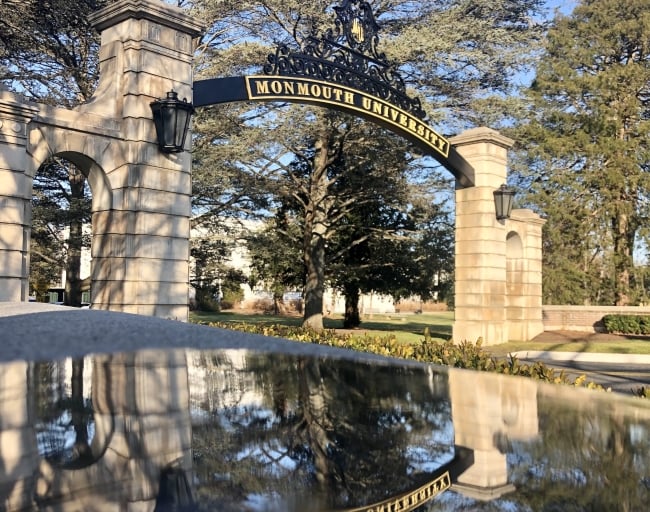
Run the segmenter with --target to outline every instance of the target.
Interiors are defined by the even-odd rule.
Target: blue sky
[[[577,3],[578,0],[547,0],[546,4],[549,8],[553,9],[558,8],[564,14],[569,14],[573,9]]]

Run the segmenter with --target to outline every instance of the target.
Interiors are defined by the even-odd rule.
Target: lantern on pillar
[[[504,184],[502,184],[498,189],[493,192],[495,204],[496,220],[504,220],[509,218],[511,213],[515,191]]]
[[[185,139],[189,129],[189,125],[194,109],[191,103],[178,99],[178,95],[174,90],[167,92],[166,99],[158,99],[150,103],[157,135],[158,143],[161,152],[166,153],[175,153],[184,151]]]

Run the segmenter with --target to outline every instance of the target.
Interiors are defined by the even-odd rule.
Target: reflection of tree
[[[66,375],[65,364],[60,362],[35,363],[32,370],[34,391],[36,399],[37,417],[40,421],[36,426],[39,443],[39,453],[53,463],[71,465],[83,464],[90,455],[90,432],[92,420],[92,407],[90,401],[84,394],[83,374],[84,364],[83,359],[73,359],[71,363],[71,375]]]
[[[543,435],[528,449],[533,459],[522,465],[513,465],[513,482],[526,481],[526,486],[521,488],[516,499],[534,510],[544,510],[581,511],[585,510],[622,511],[646,510],[650,493],[644,482],[650,471],[650,441],[646,426],[636,424],[634,420],[614,410],[606,411],[602,407],[612,407],[612,403],[580,407],[576,412],[576,403],[562,404],[555,400],[545,403],[540,398],[540,431]],[[634,437],[634,431],[641,434]]]
[[[85,460],[92,456],[89,444],[89,425],[92,419],[92,408],[88,402],[84,399],[84,392],[83,377],[84,363],[84,359],[72,359],[72,365],[70,406],[71,419],[71,423],[74,429],[75,438],[73,448],[73,456],[76,461],[83,464]]]
[[[252,494],[270,496],[271,491],[298,499],[301,494],[310,496],[310,503],[319,495],[322,508],[337,508],[369,504],[411,488],[425,480],[428,475],[414,458],[413,453],[423,454],[428,463],[438,460],[440,466],[450,458],[447,438],[442,444],[435,443],[435,435],[443,436],[451,432],[449,409],[445,385],[429,387],[429,377],[421,370],[403,370],[313,359],[297,360],[277,357],[267,358],[251,356],[246,361],[246,373],[224,375],[233,368],[209,372],[207,379],[220,379],[223,403],[209,411],[209,420],[194,427],[193,448],[202,499],[210,498],[213,506],[220,506],[222,510]],[[242,388],[235,381],[255,374],[256,404],[238,398],[227,406],[225,392]]]

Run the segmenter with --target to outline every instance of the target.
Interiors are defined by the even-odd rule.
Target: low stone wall
[[[542,307],[544,331],[565,330],[591,332],[604,332],[605,328],[602,320],[605,315],[610,314],[625,314],[650,315],[650,307],[632,306],[565,306],[545,305]]]

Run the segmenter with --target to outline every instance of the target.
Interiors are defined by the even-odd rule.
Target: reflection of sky
[[[248,458],[253,458],[259,463],[268,465],[271,474],[281,477],[287,473],[297,469],[297,461],[287,455],[287,451],[285,446],[279,446],[275,447],[270,444],[265,443],[263,447],[257,445],[247,446],[236,455],[236,460],[240,462]]]
[[[64,460],[68,460],[74,456],[73,450],[77,439],[77,435],[75,431],[70,410],[65,410],[57,418],[52,421],[45,423],[36,425],[36,437],[39,455],[45,458],[56,458],[60,457]],[[88,443],[91,443],[95,434],[95,423],[91,419],[87,426]]]

